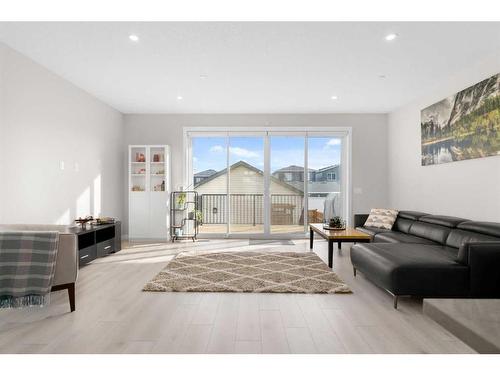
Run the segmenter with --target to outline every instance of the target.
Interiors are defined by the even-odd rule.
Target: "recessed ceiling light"
[[[338,96],[334,95],[332,96],[331,97],[332,100],[337,100],[338,98]]]
[[[378,77],[381,79],[385,79],[386,77],[386,75],[382,74],[381,73]]]
[[[134,42],[138,42],[139,41],[139,37],[137,35],[133,34],[131,34],[130,36],[129,34],[129,39]]]
[[[184,98],[181,96],[177,96],[177,100],[181,100]]]
[[[398,36],[399,35],[395,33],[391,33],[385,36],[385,38],[386,41],[391,41],[395,40]]]
[[[206,79],[208,76],[204,74],[202,74],[198,77],[201,79]]]

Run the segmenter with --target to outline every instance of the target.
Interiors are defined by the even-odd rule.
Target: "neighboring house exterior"
[[[304,180],[304,168],[296,165],[293,165],[279,169],[272,173],[272,175],[282,181],[289,182],[298,182],[296,181],[303,182]],[[314,177],[314,170],[309,168],[309,181]]]
[[[332,165],[316,170],[308,168],[309,178],[309,182],[338,182],[340,178],[339,171],[339,165]],[[291,165],[286,167],[279,169],[271,174],[282,181],[294,183],[293,186],[297,182],[304,182],[304,168],[299,166]]]
[[[264,178],[263,171],[243,161],[239,161],[230,166],[230,194],[231,222],[235,224],[263,223],[263,206]],[[303,222],[304,188],[304,168],[292,165],[274,172],[270,177],[271,209],[271,221],[275,224],[295,224]],[[194,190],[198,192],[204,223],[221,224],[227,222],[227,169],[207,175],[205,172],[194,186]],[[338,165],[334,165],[316,171],[311,169],[308,186],[309,196],[309,211],[314,210],[322,213],[324,199],[330,193],[340,191]],[[314,180],[317,176],[320,180]]]
[[[230,180],[231,184],[230,189],[231,193],[236,194],[263,194],[264,190],[264,179],[263,172],[259,169],[243,161],[240,161],[230,166]],[[195,190],[200,194],[225,194],[227,187],[227,171],[224,169],[204,179],[195,185]],[[270,187],[272,194],[299,195],[303,195],[303,190],[295,187],[272,176],[271,177],[271,185]]]
[[[314,171],[314,177],[311,181],[321,182],[328,181],[334,182],[338,182],[339,180],[339,165],[331,165],[333,166],[328,166]]]
[[[240,161],[230,166],[230,193],[231,205],[230,219],[232,224],[263,224],[263,208],[264,176],[261,170],[243,161]],[[227,222],[226,212],[227,208],[227,170],[223,169],[195,185],[194,190],[198,192],[204,223],[215,224],[222,224]],[[272,210],[272,221],[281,224],[292,224],[300,221],[303,208],[303,191],[272,176],[270,182]]]
[[[327,193],[340,191],[340,184],[339,165],[332,165],[317,170],[311,169],[308,170],[309,176],[308,189],[310,196],[317,197],[325,197]],[[298,166],[292,165],[287,167],[279,169],[273,173],[273,176],[281,180],[303,192],[304,188],[304,168]]]
[[[202,181],[207,179],[214,174],[218,173],[216,172],[218,171],[211,169],[207,169],[209,170],[202,171],[195,174],[194,175],[194,181],[193,181],[195,186],[201,182]]]

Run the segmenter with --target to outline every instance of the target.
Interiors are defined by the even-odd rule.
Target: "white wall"
[[[398,209],[417,210],[430,213],[458,216],[470,219],[500,222],[500,156],[468,160],[429,166],[421,166],[420,121],[420,110],[458,91],[500,72],[500,50],[494,55],[484,59],[476,65],[467,70],[452,74],[429,91],[429,94],[389,115],[389,132],[388,173],[390,205]]]
[[[353,213],[368,212],[370,208],[378,206],[384,207],[388,204],[387,185],[387,116],[383,114],[275,114],[271,115],[261,114],[204,114],[186,115],[152,114],[131,114],[124,116],[125,134],[123,150],[130,144],[167,144],[171,146],[172,158],[172,187],[175,188],[183,184],[183,170],[184,160],[182,138],[183,140],[183,127],[206,126],[264,127],[291,126],[324,126],[353,127],[352,179],[353,187],[362,189],[362,194],[353,194]],[[125,213],[127,212],[128,194],[125,187]],[[124,158],[123,171],[128,167]]]
[[[0,210],[0,223],[70,223],[76,216],[101,213],[109,216],[122,217],[123,188],[124,178],[122,165],[124,160],[122,114],[99,101],[80,89],[6,46],[0,43],[0,75],[1,79],[0,116],[1,123],[0,134]],[[60,169],[60,161],[64,162],[64,170]]]

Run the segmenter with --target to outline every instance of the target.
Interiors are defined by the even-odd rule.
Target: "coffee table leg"
[[[311,228],[310,231],[310,248],[312,251],[313,247],[314,235],[314,232]]]
[[[328,264],[329,268],[333,268],[333,240],[329,239],[331,240],[328,240]]]
[[[338,245],[338,249],[341,250],[341,243],[339,240]]]

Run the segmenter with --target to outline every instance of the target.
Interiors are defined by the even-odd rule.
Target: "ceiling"
[[[0,40],[105,102],[124,113],[318,113],[389,112],[419,97],[446,77],[470,66],[500,50],[500,23],[374,23],[360,22],[294,23],[260,22],[238,23],[174,23],[170,22],[142,23],[109,22],[95,23],[64,22],[20,23],[0,23]],[[384,37],[389,33],[397,33],[399,37],[389,43]],[[130,33],[139,36],[139,42],[129,40]]]

